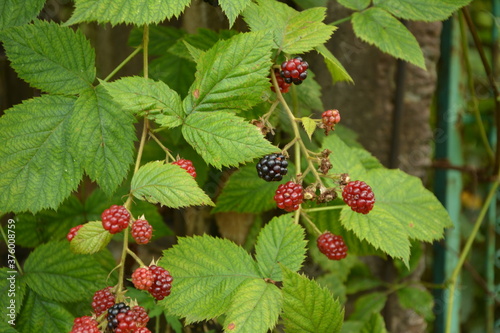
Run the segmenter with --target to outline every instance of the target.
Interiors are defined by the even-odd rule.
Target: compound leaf
[[[181,125],[184,115],[181,98],[178,93],[171,89],[165,83],[141,77],[126,77],[111,83],[103,83],[104,87],[117,103],[121,104],[124,109],[142,116],[146,116],[164,127],[175,127]]]
[[[220,0],[219,2],[220,6],[225,13],[229,20],[229,26],[231,27],[234,23],[234,22],[237,17],[251,2],[251,0]]]
[[[109,268],[102,264],[104,258],[107,254],[103,252],[92,255],[82,255],[71,252],[69,242],[65,240],[58,242],[51,242],[40,246],[35,249],[26,260],[24,267],[25,272],[24,277],[29,287],[38,294],[49,300],[61,302],[73,302],[87,299],[92,296],[95,291],[103,287],[109,273]]]
[[[75,108],[70,121],[73,131],[70,144],[74,149],[75,154],[82,163],[89,177],[98,183],[103,190],[109,195],[113,193],[125,177],[133,160],[135,133],[134,123],[135,119],[131,113],[122,109],[107,92],[101,84],[93,89],[89,89],[83,92],[75,103]]]
[[[85,254],[91,254],[96,253],[103,249],[110,242],[113,235],[108,231],[103,228],[101,221],[93,221],[84,224],[82,228],[79,229],[75,237],[71,240],[71,244],[70,248],[74,253]]]
[[[110,23],[114,25],[121,23],[133,24],[139,26],[147,24],[155,24],[167,19],[180,15],[191,0],[171,0],[167,1],[163,0],[75,0],[75,9],[72,16],[65,24],[70,25],[82,22],[96,21],[99,23]]]
[[[261,95],[270,88],[269,74],[271,50],[272,44],[265,32],[239,34],[227,40],[220,40],[210,49],[200,56],[194,81],[184,102],[186,113],[190,114],[196,111],[227,111],[236,112],[249,109],[262,101]]]
[[[63,27],[55,23],[37,20],[32,24],[16,27],[3,32],[0,36],[11,64],[21,78],[34,87],[50,93],[61,94],[75,94],[92,86],[96,74],[95,63],[95,53],[89,42],[80,31],[74,31],[67,27]]]
[[[223,166],[233,166],[250,161],[255,158],[270,153],[275,152],[277,149],[266,140],[258,128],[245,121],[244,119],[227,112],[215,111],[217,112],[198,112],[188,115],[182,127],[182,133],[187,142],[197,151],[206,162],[220,169]]]
[[[413,20],[425,21],[429,22],[434,21],[441,21],[445,20],[452,15],[452,13],[472,2],[472,0],[441,0],[437,1],[433,0],[374,0],[374,5],[388,11],[397,17],[404,19]]]
[[[304,238],[304,230],[300,225],[295,224],[291,214],[287,214],[272,219],[261,231],[258,236],[255,251],[255,258],[263,277],[271,279],[275,281],[283,281],[282,272],[280,266],[281,265],[293,271],[299,271],[305,258],[306,248],[306,242]]]
[[[72,130],[69,120],[71,116],[76,98],[70,97],[44,95],[44,96],[28,100],[5,111],[5,115],[0,118],[0,161],[0,175],[0,210],[6,212],[11,211],[15,212],[30,211],[34,213],[44,208],[56,208],[78,185],[82,177],[82,171],[80,165],[75,160],[75,156],[69,151],[72,147],[68,137]]]
[[[394,17],[386,11],[380,8],[374,7],[361,12],[357,12],[353,14],[352,23],[355,34],[361,39],[370,44],[374,45],[384,52],[400,59],[405,60],[421,68],[425,69],[425,62],[422,51],[416,39],[404,25]]]
[[[341,329],[344,314],[338,301],[334,300],[331,292],[314,281],[310,280],[305,276],[283,268],[283,295],[284,299],[283,304],[283,313],[282,315],[286,333],[302,333],[306,332],[313,333],[338,333]]]
[[[0,31],[8,28],[25,24],[36,18],[36,17],[44,7],[45,0],[26,0],[22,1],[16,0],[5,0],[0,3]]]
[[[174,279],[171,295],[162,302],[171,314],[185,317],[188,323],[199,321],[216,317],[228,311],[237,289],[246,281],[253,279],[261,279],[258,269],[250,255],[241,247],[226,239],[215,238],[207,235],[178,238],[178,244],[165,251],[158,264],[170,271]]]
[[[344,81],[351,83],[354,82],[352,78],[344,67],[336,57],[323,45],[315,46],[315,50],[324,57],[325,63],[332,77],[333,82]]]
[[[261,279],[251,279],[244,282],[239,287],[233,300],[227,311],[224,323],[224,328],[226,332],[243,333],[266,333],[275,326],[281,311],[282,299],[282,295],[280,289],[271,283],[267,283]]]
[[[201,205],[213,205],[212,201],[203,191],[191,175],[179,166],[171,164],[166,164],[161,161],[155,161],[142,166],[133,176],[131,184],[131,192],[136,198],[150,202],[154,204],[158,203],[173,208]]]

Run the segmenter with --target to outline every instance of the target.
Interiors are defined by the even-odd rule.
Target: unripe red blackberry
[[[264,156],[257,164],[256,167],[259,177],[269,182],[274,181],[281,181],[284,175],[288,174],[287,173],[288,162],[283,154],[272,154]]]
[[[148,290],[152,285],[154,281],[154,276],[152,272],[150,271],[149,267],[140,267],[135,270],[132,275],[132,281],[135,287],[136,288],[142,290]]]
[[[171,163],[179,166],[184,169],[194,178],[197,176],[196,171],[192,162],[192,161],[185,159],[180,159]]]
[[[343,238],[339,235],[335,235],[328,231],[318,237],[317,242],[318,249],[324,254],[331,260],[340,260],[346,257],[347,253],[347,247],[344,242]]]
[[[150,319],[146,311],[143,307],[139,306],[134,306],[131,311],[133,311],[135,323],[136,323],[137,327],[145,327]]]
[[[325,130],[325,133],[327,136],[329,131],[334,130],[334,126],[339,123],[341,119],[339,111],[335,109],[336,110],[328,110],[322,113],[322,126]]]
[[[142,219],[138,219],[132,224],[131,233],[137,244],[145,244],[149,243],[150,240],[152,236],[153,227],[148,223],[148,221]]]
[[[296,57],[287,61],[286,61],[281,64],[281,70],[280,74],[284,79],[285,82],[289,84],[293,83],[297,85],[301,84],[303,80],[307,79],[307,70],[309,66],[307,62],[303,61],[302,57]]]
[[[71,228],[66,237],[68,241],[72,242],[70,241],[77,235],[79,228],[80,230],[83,226],[84,225],[79,225],[72,228]]]
[[[292,182],[294,181],[290,181],[285,184],[280,184],[273,199],[276,201],[278,207],[287,211],[290,212],[297,210],[303,201],[303,189],[302,185]]]
[[[344,188],[342,194],[343,199],[346,204],[351,207],[352,210],[359,213],[366,214],[373,209],[375,201],[374,193],[369,185],[362,181],[350,181]]]
[[[291,84],[284,81],[286,80],[280,75],[280,71],[277,69],[274,70],[276,79],[281,93],[287,93]],[[273,92],[276,92],[274,86],[274,84],[271,88]],[[271,82],[272,84],[272,79]]]
[[[77,318],[74,319],[74,323],[72,329],[70,333],[99,333],[98,322],[91,317],[89,316],[85,316]]]
[[[148,328],[144,327],[141,327],[137,329],[133,332],[136,333],[152,333]]]
[[[101,215],[102,222],[104,229],[109,231],[111,234],[115,234],[123,230],[128,226],[130,219],[130,214],[124,206],[113,205],[104,211]]]
[[[97,317],[98,317],[103,313],[105,312],[111,307],[115,304],[115,297],[113,293],[111,291],[112,287],[108,287],[101,290],[96,291],[94,294],[92,304],[91,304],[94,311]]]
[[[173,279],[169,272],[163,268],[155,265],[152,265],[148,267],[153,274],[154,278],[153,284],[148,290],[153,297],[158,300],[161,300],[170,294],[171,286]]]

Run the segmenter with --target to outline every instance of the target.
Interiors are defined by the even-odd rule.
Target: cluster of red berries
[[[281,70],[280,74],[283,78],[285,83],[289,84],[293,83],[297,85],[301,84],[303,80],[307,79],[307,69],[309,68],[309,64],[300,57],[296,57],[287,61],[286,61],[281,64]]]
[[[112,205],[111,207],[105,210],[101,215],[102,224],[104,229],[109,231],[111,234],[115,234],[127,228],[129,224],[130,218],[130,214],[128,210],[123,206],[116,205]]]
[[[375,200],[374,193],[369,185],[362,181],[351,181],[343,188],[342,195],[344,202],[354,211],[359,213],[366,214],[372,210],[374,206]]]
[[[274,71],[276,79],[279,89],[282,94],[288,92],[290,87],[291,83],[289,83],[285,82],[285,78],[284,78],[280,75],[280,71],[277,69],[274,70]],[[272,91],[276,92],[274,86],[271,87]]]
[[[179,166],[185,170],[194,178],[197,176],[196,171],[192,162],[192,161],[185,159],[179,159],[171,163]]]
[[[111,290],[113,288],[111,287],[106,287],[105,289],[99,290],[94,293],[92,304],[91,304],[95,314],[98,317],[108,309],[115,304],[115,297]]]
[[[341,119],[339,111],[335,109],[336,110],[328,110],[322,113],[322,125],[321,127],[325,129],[325,134],[328,135],[329,131],[334,130],[334,126],[339,123]]]
[[[335,235],[328,231],[319,236],[317,240],[317,245],[320,252],[324,254],[331,260],[340,260],[346,257],[347,253],[347,247],[344,242],[343,238],[339,235]]]
[[[303,200],[303,188],[301,184],[296,183],[292,181],[287,182],[287,183],[279,185],[274,197],[275,202],[276,202],[278,207],[288,212],[296,211],[299,207]]]
[[[136,269],[132,275],[132,281],[134,285],[138,289],[143,290],[147,290],[155,299],[160,300],[164,299],[166,296],[170,295],[172,283],[173,279],[169,272],[163,268],[155,265],[152,265],[148,267],[141,267]]]
[[[131,233],[137,244],[145,244],[149,243],[150,240],[152,236],[153,227],[147,222],[149,221],[142,219],[138,219],[132,224]]]
[[[98,322],[96,320],[89,316],[85,316],[81,317],[75,318],[74,323],[72,329],[70,333],[100,333],[98,326]]]
[[[107,329],[112,332],[119,333],[146,333],[151,331],[145,327],[149,320],[149,317],[144,308],[140,306],[135,306],[131,309],[129,306],[122,302],[114,305],[108,309],[106,318],[108,322]]]
[[[66,237],[68,241],[70,241],[76,236],[78,232],[83,226],[84,225],[79,225],[72,228],[71,228]]]

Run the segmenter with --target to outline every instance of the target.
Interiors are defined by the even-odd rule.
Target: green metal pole
[[[460,38],[457,19],[453,17],[443,23],[443,27],[441,39],[441,59],[438,77],[438,94],[437,98],[438,114],[436,145],[436,159],[447,159],[452,165],[461,166],[463,162],[460,135],[457,129],[458,114],[463,107],[460,91],[461,74],[460,57]],[[435,194],[446,208],[454,224],[453,228],[447,230],[445,236],[445,246],[435,244],[434,282],[440,284],[450,277],[458,261],[458,255],[460,251],[460,226],[459,219],[461,208],[460,194],[462,190],[462,183],[461,172],[454,170],[445,170],[441,169],[436,171]],[[446,331],[456,333],[460,332],[459,325],[460,293],[456,292],[453,304],[447,304],[448,296],[448,290],[435,290],[436,311],[435,332],[442,333]],[[450,305],[452,318],[450,327],[445,327],[447,313]],[[460,278],[456,283],[460,284]]]

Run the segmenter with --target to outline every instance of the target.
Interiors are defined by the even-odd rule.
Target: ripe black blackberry
[[[285,82],[291,84],[292,82],[297,85],[301,84],[303,80],[306,79],[308,74],[307,71],[309,64],[300,57],[296,57],[287,61],[286,61],[281,64],[281,70],[280,75],[284,78]]]
[[[288,163],[285,156],[282,154],[278,154],[274,154],[266,155],[257,163],[256,167],[259,177],[269,182],[274,181],[281,181],[284,175],[286,175],[288,170],[287,169]]]
[[[130,309],[131,308],[124,303],[122,302],[114,305],[108,309],[107,322],[108,320],[107,328],[113,333],[118,326],[120,320],[116,317],[120,314],[126,314]]]

